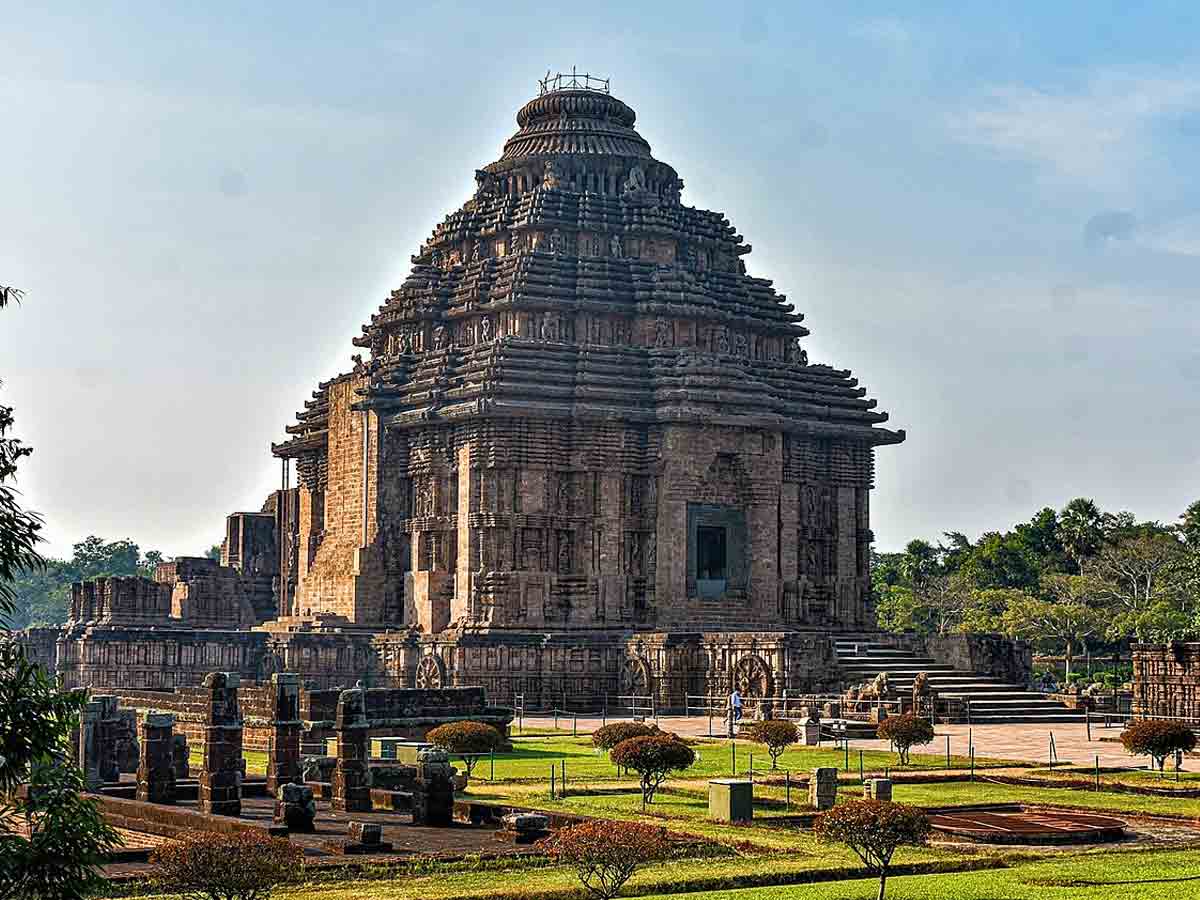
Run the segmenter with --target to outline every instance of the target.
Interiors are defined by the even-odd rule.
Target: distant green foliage
[[[140,575],[152,578],[157,564],[165,560],[162,553],[154,550],[142,554],[137,544],[127,539],[109,542],[93,534],[74,545],[71,560],[46,558],[44,566],[23,565],[11,582],[14,595],[14,609],[11,625],[18,628],[30,625],[57,625],[65,621],[69,608],[71,583],[101,576],[125,576]]]
[[[1106,513],[1090,498],[1075,498],[1058,511],[1047,507],[1006,532],[987,532],[974,542],[958,532],[946,532],[938,543],[913,539],[901,553],[872,554],[872,580],[879,626],[889,631],[927,634],[999,631],[1031,641],[1038,650],[1072,656],[1089,649],[1106,653],[1132,639],[1157,642],[1200,635],[1200,501],[1190,504],[1175,526],[1139,521],[1129,512]]]

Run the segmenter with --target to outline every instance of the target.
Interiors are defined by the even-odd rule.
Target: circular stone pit
[[[928,817],[935,834],[982,843],[1035,845],[1096,843],[1119,840],[1126,836],[1126,823],[1114,817],[1063,810],[1008,810],[968,810],[958,811],[944,810]]]

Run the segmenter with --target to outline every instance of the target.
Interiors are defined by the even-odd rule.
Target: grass
[[[490,760],[485,758],[477,766],[474,777],[479,780],[502,782],[534,781],[549,783],[551,765],[557,766],[556,779],[561,777],[562,762],[566,763],[568,782],[611,781],[619,776],[606,754],[595,751],[590,736],[544,735],[514,737],[514,753],[496,755],[493,780]],[[683,775],[692,778],[721,777],[747,773],[752,763],[756,773],[765,774],[770,770],[770,757],[762,746],[746,740],[700,739],[692,743],[698,759]],[[778,763],[780,776],[787,770],[806,773],[817,766],[832,767],[858,774],[859,751],[851,745],[848,757],[844,751],[831,746],[815,747],[795,746],[784,752]],[[886,769],[899,770],[896,754],[880,750],[863,750],[862,757],[863,771],[881,773]],[[946,755],[914,753],[905,771],[946,769]],[[976,758],[976,769],[1022,766],[1027,764],[1011,760]],[[969,767],[969,758],[951,755],[951,767],[961,769]]]
[[[1013,802],[1070,806],[1097,810],[1138,814],[1200,817],[1200,799],[1181,798],[1091,791],[1069,788],[1031,787],[989,783],[981,780],[974,782],[955,782],[939,784],[896,784],[893,788],[893,799],[899,802],[928,806],[974,803],[1002,803]]]
[[[1190,879],[1200,879],[1200,860],[1190,851],[1076,856],[980,872],[892,877],[888,880],[887,897],[891,900],[1047,900],[1160,900],[1164,897],[1195,897],[1198,885]],[[703,900],[875,900],[878,884],[876,878],[817,884],[706,891]]]

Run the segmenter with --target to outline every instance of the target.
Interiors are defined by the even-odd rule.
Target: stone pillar
[[[100,724],[102,704],[95,700],[89,700],[84,707],[80,716],[77,747],[78,755],[78,765],[83,775],[85,788],[90,791],[98,791],[104,782],[101,774],[100,739]]]
[[[148,711],[139,718],[138,735],[141,748],[141,758],[137,773],[137,786],[136,799],[145,802],[171,804],[175,803],[174,734],[175,715]]]
[[[836,801],[838,784],[837,779],[837,769],[829,767],[813,768],[809,783],[809,802],[812,807],[819,810],[831,809]]]
[[[96,750],[101,782],[119,782],[121,770],[118,759],[118,749],[125,737],[125,724],[118,709],[119,698],[114,695],[96,694],[90,697],[91,701],[98,704],[98,717],[95,727]]]
[[[337,742],[336,765],[333,773],[331,807],[336,812],[359,812],[371,810],[368,764],[368,741],[369,727],[365,711],[365,695],[361,687],[340,692],[335,723]]]
[[[174,771],[176,781],[190,779],[190,753],[187,736],[183,734],[174,734],[172,741],[172,752]]]
[[[417,782],[413,792],[413,824],[437,827],[448,827],[452,824],[454,796],[453,777],[454,771],[445,752],[437,749],[420,750],[417,759]]]
[[[874,778],[863,781],[864,793],[864,799],[890,802],[892,799],[892,780],[885,778]]]
[[[273,819],[276,824],[286,825],[290,832],[313,833],[316,811],[316,807],[312,789],[304,785],[285,783],[278,790]]]
[[[267,790],[273,796],[277,796],[281,785],[301,782],[300,761],[300,738],[302,726],[299,715],[299,701],[300,679],[297,673],[274,673],[271,677],[273,698],[272,719],[268,736]]]
[[[239,677],[236,673],[213,672],[204,677],[204,685],[208,693],[204,728],[205,738],[202,770],[199,777],[199,808],[201,812],[219,815],[239,816],[241,808],[242,721],[237,696]]]

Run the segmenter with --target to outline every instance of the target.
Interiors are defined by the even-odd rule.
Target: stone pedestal
[[[332,808],[339,812],[359,812],[372,810],[368,765],[368,743],[369,725],[365,713],[365,699],[363,689],[356,688],[341,692],[338,702],[335,725],[337,740],[336,763],[332,777]]]
[[[114,695],[102,694],[94,694],[90,699],[98,704],[98,719],[96,724],[97,748],[100,778],[106,783],[119,782],[122,769],[120,765],[119,752],[121,745],[134,737],[128,733],[129,723],[123,718],[119,709],[119,698]]]
[[[413,791],[413,824],[437,827],[448,827],[452,824],[454,797],[453,779],[454,771],[449,762],[448,756],[444,751],[433,749],[423,751],[418,755],[416,784]]]
[[[549,836],[549,817],[545,815],[536,813],[510,813],[501,818],[503,828],[495,833],[496,839],[517,845],[527,845],[535,843],[541,839]]]
[[[138,737],[141,748],[141,758],[137,773],[137,784],[136,799],[144,802],[173,804],[175,800],[175,780],[173,731],[175,723],[175,715],[147,711],[141,715],[138,727]]]
[[[809,802],[812,807],[819,810],[824,810],[832,808],[836,801],[838,783],[837,782],[837,769],[829,767],[813,768],[809,783]]]
[[[199,808],[201,812],[220,815],[239,816],[241,811],[242,723],[237,697],[239,677],[236,673],[210,673],[204,680],[204,685],[208,690],[208,708],[206,712],[203,765],[199,778]]]
[[[85,788],[91,791],[99,790],[103,783],[101,757],[102,742],[100,732],[102,704],[94,699],[87,702],[80,714],[76,747],[78,755],[77,762],[83,776]]]
[[[863,784],[864,791],[863,795],[865,799],[890,802],[892,799],[892,781],[886,778],[866,779]]]
[[[302,725],[299,715],[299,702],[300,680],[299,675],[294,673],[276,673],[271,676],[273,696],[272,719],[268,736],[267,790],[273,795],[277,795],[279,789],[283,784],[299,783],[301,779],[300,758],[300,740]]]
[[[820,721],[805,720],[801,723],[802,741],[804,746],[817,746],[820,742]]]
[[[286,825],[290,832],[311,833],[315,830],[314,826],[316,807],[312,789],[303,785],[286,783],[279,786],[273,819],[275,823]]]
[[[172,742],[172,753],[175,777],[177,781],[191,778],[190,765],[190,750],[186,735],[180,734],[174,734]]]
[[[716,779],[709,781],[709,818],[721,822],[747,822],[753,819],[753,785],[749,779]]]

